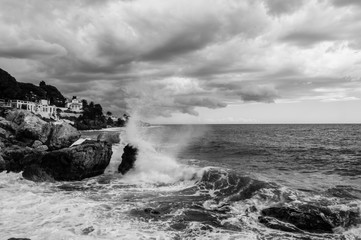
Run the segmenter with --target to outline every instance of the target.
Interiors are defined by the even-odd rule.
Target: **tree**
[[[116,123],[116,126],[121,127],[123,127],[126,123],[126,121],[120,118],[119,117]]]
[[[108,111],[107,110],[107,114],[106,112],[107,116],[111,117],[109,116],[112,116],[112,112]]]
[[[114,122],[111,117],[108,117],[107,121],[107,125],[113,126],[112,125],[114,124]]]
[[[46,85],[45,81],[41,81],[39,84],[40,88],[41,87],[47,86]]]
[[[94,113],[95,117],[99,119],[103,116],[103,112],[102,108],[100,104],[95,104],[94,107]]]
[[[82,101],[83,108],[87,108],[88,107],[88,103],[87,100],[84,99],[80,101]]]

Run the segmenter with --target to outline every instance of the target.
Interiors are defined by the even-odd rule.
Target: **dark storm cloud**
[[[6,32],[2,36],[2,41],[0,41],[0,57],[7,58],[33,59],[47,58],[53,56],[58,56],[63,55],[67,52],[64,48],[57,44],[51,43],[38,39],[10,39]],[[9,34],[11,35],[11,31]]]
[[[271,103],[280,97],[276,88],[273,86],[266,83],[258,85],[251,83],[254,81],[241,81],[243,82],[215,83],[209,84],[208,88],[224,93],[225,97],[228,96],[230,100],[240,100],[244,102],[260,102]]]
[[[292,32],[281,38],[281,41],[286,42],[292,43],[299,46],[304,47],[309,47],[315,44],[325,41],[329,41],[336,40],[338,36],[335,36],[333,32],[328,32],[316,31],[310,30],[312,31],[306,30],[302,30],[300,31]]]
[[[147,116],[169,116],[176,112],[197,115],[196,107],[204,107],[213,109],[225,107],[228,103],[253,102],[274,102],[278,99],[322,95],[326,88],[336,88],[336,80],[347,74],[356,75],[360,59],[349,53],[350,49],[361,46],[360,35],[361,29],[360,18],[354,8],[344,8],[340,6],[359,4],[355,1],[249,0],[212,1],[204,0],[185,1],[177,0],[136,0],[132,1],[110,0],[80,0],[71,2],[50,0],[26,1],[1,0],[0,17],[0,65],[13,66],[20,82],[36,75],[40,78],[30,81],[37,83],[40,79],[55,85],[67,95],[75,95],[99,102],[114,112],[139,108]],[[348,89],[349,83],[341,81],[339,86]],[[327,42],[331,45],[323,48],[319,43]]]
[[[202,97],[190,96],[188,97],[176,97],[174,102],[180,104],[187,106],[193,106],[204,107],[213,109],[226,107],[227,105],[219,100],[206,97]]]
[[[59,51],[59,49],[55,48],[33,48],[30,46],[10,47],[0,46],[0,57],[7,58],[11,58],[30,59],[39,58],[43,57],[56,55]]]
[[[237,91],[238,94],[244,102],[263,102],[270,103],[274,102],[275,99],[279,98],[277,91],[277,90],[270,86],[246,86]]]

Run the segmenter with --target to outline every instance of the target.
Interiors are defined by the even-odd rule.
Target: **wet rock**
[[[110,161],[112,153],[111,145],[105,142],[85,141],[83,144],[68,148],[43,153],[40,161],[31,168],[31,172],[24,171],[23,177],[31,180],[31,173],[34,172],[36,173],[43,171],[57,181],[74,181],[103,174]],[[37,172],[33,168],[38,168],[41,169]]]
[[[81,135],[79,131],[69,124],[65,122],[61,124],[53,125],[51,130],[52,130],[48,141],[47,144],[49,148],[49,149],[54,150],[68,147],[73,143],[79,139]]]
[[[88,227],[82,230],[83,235],[87,235],[95,230],[93,226],[89,226],[91,227]]]
[[[53,178],[48,174],[41,168],[38,167],[38,165],[29,165],[31,166],[26,166],[22,174],[22,175],[25,179],[30,180],[36,182],[44,182],[46,181],[50,182],[54,182],[54,178]]]
[[[103,141],[113,144],[120,143],[120,136],[119,136],[120,134],[116,132],[110,132],[106,133],[101,133],[97,136],[97,140],[99,141]]]
[[[122,161],[118,168],[118,171],[124,175],[126,173],[131,169],[134,167],[134,163],[135,163],[138,151],[138,149],[128,144],[124,147],[124,151],[122,157]]]
[[[7,171],[15,172],[19,172],[23,170],[25,166],[33,164],[41,160],[41,153],[29,147],[23,147],[15,145],[15,146],[10,147],[4,149],[2,155],[5,162],[5,167]]]
[[[151,208],[147,208],[143,210],[145,211],[144,212],[151,215],[160,215],[160,212]]]
[[[130,213],[132,215],[139,218],[148,219],[152,219],[157,220],[161,218],[162,216],[162,215],[159,211],[152,208],[145,208],[144,210],[140,209],[132,209]]]
[[[260,218],[261,223],[269,222],[272,218],[278,220],[273,222],[279,223],[280,220],[282,224],[273,224],[272,228],[276,228],[273,226],[280,225],[285,226],[284,222],[285,223],[291,224],[295,227],[302,230],[309,232],[316,233],[333,233],[333,228],[342,226],[341,227],[345,228],[356,225],[360,223],[360,216],[359,210],[337,211],[332,211],[328,208],[305,204],[306,205],[292,206],[294,207],[286,206],[280,206],[272,207],[265,209],[261,211],[262,215],[268,218]],[[272,226],[268,223],[266,224],[266,226]]]

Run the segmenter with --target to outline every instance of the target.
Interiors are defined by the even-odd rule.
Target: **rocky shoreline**
[[[34,181],[74,181],[103,174],[110,161],[112,154],[112,143],[116,142],[119,138],[114,137],[101,136],[96,140],[86,140],[77,145],[71,145],[79,139],[81,135],[79,131],[67,123],[49,123],[32,113],[24,110],[9,110],[3,111],[0,115],[0,172],[4,171],[11,172],[19,172],[23,171],[22,175],[26,179]]]

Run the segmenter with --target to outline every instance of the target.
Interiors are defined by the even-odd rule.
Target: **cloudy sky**
[[[174,0],[32,0],[23,1],[0,0],[0,67],[9,72],[19,81],[38,84],[41,79],[56,86],[67,96],[75,95],[101,103],[104,109],[116,113],[137,111],[144,119],[153,123],[308,123],[361,122],[361,1],[357,0]]]

